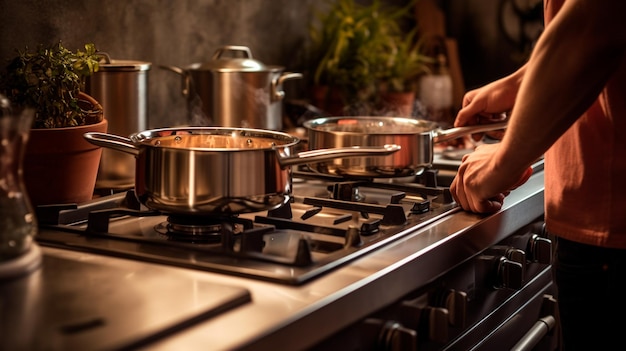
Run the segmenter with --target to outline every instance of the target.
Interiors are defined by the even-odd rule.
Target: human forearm
[[[547,150],[550,146],[590,105],[597,97],[610,75],[623,59],[626,42],[624,38],[623,14],[626,10],[625,2],[618,1],[569,0],[541,37],[527,66],[511,117],[508,130],[494,160],[505,171],[511,176],[520,172]]]

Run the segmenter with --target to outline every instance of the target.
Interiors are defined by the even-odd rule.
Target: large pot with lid
[[[273,130],[282,130],[282,113],[284,96],[283,83],[290,79],[303,78],[301,73],[284,72],[284,67],[273,65],[266,65],[258,60],[254,59],[249,48],[245,46],[223,46],[216,50],[211,60],[201,63],[195,63],[183,69],[175,66],[161,66],[182,75],[182,92],[187,100],[189,117],[192,124],[201,124],[206,118],[211,126],[254,128]],[[203,115],[199,115],[196,111],[201,111]]]

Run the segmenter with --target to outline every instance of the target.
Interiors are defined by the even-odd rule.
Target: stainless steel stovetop
[[[87,204],[41,215],[42,226],[37,239],[43,255],[42,267],[17,279],[0,282],[0,340],[6,349],[55,350],[83,348],[103,350],[147,348],[151,350],[191,349],[241,350],[302,349],[311,347],[343,328],[390,304],[503,239],[543,213],[543,171],[537,166],[537,171],[528,182],[510,194],[502,211],[489,217],[462,212],[446,198],[445,191],[398,195],[403,191],[372,189],[358,192],[372,211],[330,209],[322,203],[307,200],[329,192],[326,181],[294,180],[294,199],[290,206],[294,222],[313,225],[319,229],[283,227],[284,212],[243,215],[227,245],[206,242],[201,244],[169,240],[157,230],[168,218],[163,215],[151,215],[139,218],[114,215],[104,231],[99,222],[87,231],[88,222],[84,222],[84,209],[93,205]],[[297,259],[282,252],[283,248],[305,246],[310,261]],[[240,233],[253,221],[253,237],[261,236],[266,246],[259,247],[257,238],[245,244]],[[105,212],[118,207],[117,201],[128,204],[125,193],[106,198],[115,200],[99,209]],[[393,199],[394,215],[377,212],[382,198]],[[420,212],[424,206],[421,200],[431,201],[426,215]],[[397,215],[401,211],[407,222],[400,225]],[[276,227],[272,232],[264,232],[264,226]],[[302,188],[318,181],[320,186]]]
[[[48,246],[63,247],[185,267],[296,285],[301,284],[393,241],[409,232],[434,221],[458,209],[447,188],[436,185],[436,171],[430,174],[402,179],[367,181],[353,181],[301,172],[294,175],[292,200],[278,209],[229,217],[183,217],[151,211],[136,203],[133,192],[129,191],[100,198],[76,208],[49,206],[39,209],[40,222],[45,228],[38,236],[38,241]]]

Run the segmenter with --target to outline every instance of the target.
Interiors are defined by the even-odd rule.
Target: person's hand
[[[470,125],[474,125],[501,119],[503,115],[509,112],[513,107],[518,86],[512,83],[515,81],[511,79],[502,79],[473,90],[468,91],[464,96],[462,103],[462,107],[457,114],[454,125],[456,127]]]
[[[465,210],[477,213],[492,213],[501,209],[505,198],[513,190],[527,181],[532,174],[532,168],[526,169],[521,175],[512,177],[505,172],[496,168],[494,157],[495,149],[496,151],[500,144],[485,144],[476,148],[474,152],[464,156],[458,171],[450,187],[451,194],[457,203]]]
[[[506,129],[500,129],[498,130],[490,131],[482,133],[475,133],[470,135],[468,139],[469,139],[474,148],[484,143],[491,143],[499,141],[503,139]],[[509,117],[507,113],[501,113],[503,114],[485,115],[486,114],[476,116],[477,124],[479,125],[495,123],[503,122],[507,121]]]
[[[454,125],[456,127],[471,125],[486,124],[504,121],[508,118],[507,114],[512,109],[517,91],[518,87],[516,79],[510,77],[495,81],[480,88],[468,91],[463,98],[462,107],[457,114]],[[501,139],[504,132],[491,132],[487,135],[495,139]],[[480,133],[470,136],[475,141],[479,141],[483,139],[484,134]]]

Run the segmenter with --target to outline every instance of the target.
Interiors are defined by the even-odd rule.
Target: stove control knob
[[[496,267],[496,283],[493,285],[497,288],[502,288],[519,289],[523,286],[524,278],[524,267],[521,263],[507,258],[503,256],[500,256]]]
[[[525,251],[518,249],[514,247],[506,246],[493,246],[489,252],[493,254],[497,259],[498,270],[502,267],[502,269],[507,270],[508,263],[501,260],[509,261],[520,265],[521,269],[520,273],[522,280],[525,275],[527,260]],[[499,272],[496,274],[505,274],[507,278],[511,274],[506,271],[504,272]]]
[[[518,249],[514,247],[503,245],[498,245],[490,248],[487,252],[492,255],[499,256],[503,256],[507,259],[512,261],[517,262],[525,266],[526,262],[526,254],[524,250]]]
[[[384,327],[380,336],[380,341],[379,345],[382,346],[382,350],[397,351],[411,350],[416,351],[417,349],[417,333],[416,331],[405,327],[401,324],[395,321],[388,321]]]
[[[522,264],[522,266],[525,266],[526,262],[526,254],[523,250],[514,248],[510,248],[506,251],[505,256],[506,258],[512,261]]]
[[[364,321],[364,331],[370,335],[377,335],[377,339],[373,342],[372,349],[391,351],[405,351],[403,350],[413,351],[417,351],[417,332],[414,330],[406,327],[397,321],[392,320],[386,321],[378,319],[370,318]]]
[[[530,257],[532,261],[544,264],[551,264],[552,258],[552,245],[551,240],[545,237],[541,236],[537,234],[532,234],[528,244],[528,249]]]
[[[448,308],[432,306],[428,302],[428,295],[426,294],[412,300],[402,301],[402,319],[408,326],[417,330],[422,330],[427,331],[428,340],[446,344],[449,340],[448,332],[451,318]]]
[[[445,299],[444,303],[446,308],[449,312],[449,324],[456,327],[464,328],[466,319],[467,305],[468,298],[466,292],[452,289],[445,295]]]

